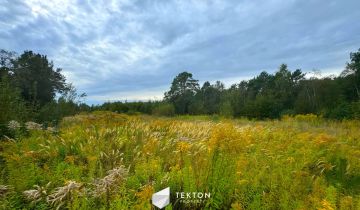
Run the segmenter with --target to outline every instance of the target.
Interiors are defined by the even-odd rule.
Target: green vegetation
[[[344,71],[338,76],[334,76],[322,78],[315,77],[305,78],[305,74],[299,69],[291,72],[286,65],[282,64],[277,72],[270,74],[264,71],[252,79],[235,84],[228,89],[224,88],[224,84],[218,81],[213,85],[206,81],[201,87],[191,73],[183,72],[174,78],[169,91],[165,93],[165,98],[163,102],[147,102],[125,103],[119,102],[109,103],[96,107],[95,109],[105,110],[126,113],[130,110],[137,112],[150,114],[152,109],[158,109],[158,103],[172,104],[176,115],[188,114],[197,115],[210,114],[208,115],[218,114],[226,116],[254,118],[259,119],[272,119],[279,118],[284,115],[309,114],[321,115],[326,118],[337,119],[350,119],[359,118],[360,102],[360,51],[350,54],[350,63],[347,64]]]
[[[55,69],[52,62],[48,61],[46,56],[27,51],[18,56],[13,52],[8,52],[2,49],[0,52],[0,139],[5,134],[10,134],[6,128],[9,121],[16,120],[20,122],[33,121],[41,123],[56,125],[59,120],[63,117],[75,114],[81,111],[87,111],[91,108],[81,102],[81,98],[85,96],[85,94],[78,95],[74,86],[66,82],[65,78],[61,73],[61,69]]]
[[[151,194],[168,186],[172,192],[211,192],[211,198],[197,204],[186,204],[178,202],[175,194],[171,194],[171,204],[165,209],[348,209],[360,209],[360,134],[358,121],[348,121],[337,122],[325,120],[314,115],[298,115],[294,117],[285,116],[282,120],[261,121],[233,120],[219,118],[186,116],[171,118],[159,118],[147,116],[133,116],[111,113],[96,113],[63,118],[59,130],[43,129],[35,124],[26,124],[28,134],[0,142],[0,208],[11,209],[38,209],[60,208],[65,209],[151,209]],[[13,126],[14,133],[24,128]]]
[[[109,102],[91,107],[82,102],[86,94],[78,94],[75,87],[71,83],[66,83],[66,79],[59,68],[55,68],[53,63],[44,55],[34,53],[30,51],[26,51],[18,57],[16,53],[0,50],[0,107],[1,111],[0,122],[0,136],[6,133],[6,125],[10,120],[27,121],[56,125],[63,117],[73,115],[77,113],[99,110],[131,114],[151,114],[167,116],[188,114],[195,115],[220,115],[230,117],[243,117],[261,119],[277,119],[284,115],[311,114],[321,115],[326,118],[339,119],[355,119],[360,117],[360,48],[358,52],[350,53],[350,62],[346,66],[344,71],[338,76],[319,78],[315,77],[305,78],[305,74],[299,69],[291,72],[286,65],[282,64],[277,72],[270,74],[264,71],[252,79],[235,84],[226,89],[220,81],[213,83],[205,82],[201,87],[191,73],[183,72],[175,77],[169,90],[165,94],[164,100],[160,101],[136,102]]]
[[[12,52],[0,51],[0,209],[151,209],[151,194],[168,186],[175,192],[198,192],[211,193],[211,198],[199,203],[182,203],[172,194],[172,204],[167,209],[352,209],[360,209],[360,131],[359,127],[360,109],[360,49],[350,55],[350,62],[339,76],[320,78],[306,78],[304,73],[299,69],[291,72],[284,63],[275,74],[263,72],[252,79],[235,84],[228,89],[218,80],[214,85],[207,81],[201,87],[191,73],[183,72],[176,76],[162,101],[136,102],[110,102],[90,107],[82,102],[84,94],[78,94],[76,90],[46,56],[27,51],[19,56]]]

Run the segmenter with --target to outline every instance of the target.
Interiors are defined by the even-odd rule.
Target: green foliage
[[[26,51],[18,57],[15,52],[8,52],[1,49],[0,54],[0,139],[5,134],[9,134],[6,128],[8,124],[12,119],[22,123],[29,120],[55,125],[62,117],[76,114],[82,111],[89,111],[89,107],[81,103],[81,99],[85,94],[78,95],[75,88],[70,84],[65,84],[65,78],[61,73],[61,69],[54,69],[53,63],[48,60],[46,56],[34,53],[31,51]],[[56,94],[61,94],[57,99]]]
[[[226,101],[222,103],[220,109],[220,115],[227,117],[230,117],[234,115],[233,110],[233,109],[230,102],[228,101]]]
[[[173,105],[169,103],[162,103],[160,104],[156,107],[153,109],[152,114],[159,116],[174,116],[175,114],[175,109]]]
[[[202,87],[200,91],[196,94],[197,103],[203,103],[203,105],[201,108],[203,113],[206,114],[217,114],[221,111],[220,110],[222,99],[222,95],[224,90],[224,84],[219,81],[216,82],[216,83],[212,85],[208,82],[205,82]]]
[[[8,124],[11,120],[15,120],[20,122],[27,119],[28,111],[25,105],[25,103],[22,99],[18,90],[11,85],[9,81],[7,76],[2,77],[0,80],[0,135],[0,139],[5,134],[9,134],[9,132],[7,128]]]
[[[174,78],[169,91],[165,93],[165,100],[174,104],[175,109],[177,114],[184,114],[189,113],[189,108],[192,101],[199,88],[198,82],[199,81],[192,78],[192,74],[187,72],[182,72]]]
[[[350,54],[350,62],[340,77],[314,78],[306,79],[300,69],[292,71],[283,63],[274,74],[263,72],[252,79],[235,84],[227,89],[218,80],[214,85],[206,81],[200,89],[197,80],[192,78],[192,74],[187,72],[180,73],[174,80],[163,101],[133,102],[110,102],[90,107],[82,103],[83,94],[79,95],[71,84],[66,84],[60,69],[54,70],[53,65],[45,56],[27,51],[18,57],[10,52],[0,51],[0,138],[6,141],[0,141],[0,209],[46,209],[60,207],[70,209],[105,209],[152,208],[149,200],[153,192],[169,186],[176,191],[189,191],[212,192],[212,198],[203,203],[193,204],[175,202],[166,208],[253,209],[358,209],[360,202],[359,122],[360,114],[359,89],[360,79],[360,51]],[[28,194],[44,188],[36,199],[28,201]],[[267,119],[267,121],[250,121],[242,119],[228,119],[233,117]],[[155,118],[141,113],[163,116],[182,115],[172,118]],[[103,110],[86,115],[74,115],[86,111]],[[32,122],[25,124],[27,120],[42,122],[42,126]],[[118,175],[113,174],[118,170],[125,172]],[[269,119],[281,117],[282,121]],[[325,118],[339,119],[331,122]],[[116,114],[112,112],[125,113],[129,115]],[[64,194],[63,199],[55,200]],[[55,202],[48,202],[51,197]]]
[[[0,119],[0,123],[5,123],[13,119],[14,120],[21,120],[26,113],[25,105],[23,101],[20,96],[19,91],[11,86],[6,77],[0,81],[0,113],[1,111]]]
[[[351,112],[351,116],[356,119],[360,119],[360,101],[356,101],[358,102],[352,102],[350,106]]]
[[[65,90],[65,77],[61,73],[61,69],[54,69],[52,62],[49,62],[46,56],[34,53],[31,51],[26,51],[17,58],[17,59],[13,61],[13,80],[21,90],[21,93],[24,99],[34,106],[39,105],[40,107],[49,102],[55,97],[56,92],[61,92]]]
[[[347,64],[346,69],[337,77],[327,77],[323,78],[313,77],[305,80],[305,75],[299,68],[294,71],[289,70],[286,64],[280,65],[279,70],[272,75],[264,71],[252,79],[235,84],[226,90],[223,84],[218,81],[212,85],[206,81],[199,90],[197,80],[192,79],[192,74],[185,72],[178,75],[173,81],[169,91],[165,93],[165,100],[174,104],[176,113],[179,114],[220,114],[226,116],[244,117],[262,119],[271,118],[279,118],[283,115],[290,114],[306,114],[310,113],[322,115],[328,118],[339,119],[354,118],[358,118],[357,103],[360,98],[359,92],[360,78],[360,52],[351,53],[350,58],[351,62]]]
[[[32,209],[35,205],[28,195],[40,188],[42,193],[36,202],[36,208],[43,209],[55,208],[60,205],[68,209],[150,209],[152,193],[170,186],[172,192],[211,192],[211,198],[199,203],[181,203],[174,193],[171,194],[171,204],[167,209],[301,209],[356,209],[360,204],[360,189],[359,134],[359,122],[346,120],[340,121],[329,121],[313,114],[290,116],[284,116],[281,121],[264,121],[232,120],[220,118],[213,122],[209,116],[182,116],[174,118],[160,118],[140,115],[134,116],[104,112],[95,112],[91,114],[63,118],[58,133],[45,130],[32,130],[28,136],[19,136],[13,141],[0,141],[0,172],[0,194],[0,207],[7,209]],[[65,195],[62,201],[49,202],[46,198],[55,199],[60,195]]]

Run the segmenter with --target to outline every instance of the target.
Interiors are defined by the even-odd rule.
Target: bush
[[[230,102],[228,100],[226,103],[225,101],[222,105],[221,103],[220,111],[220,115],[228,117],[230,117],[234,115],[234,112]]]
[[[174,116],[175,114],[175,109],[173,105],[168,103],[164,103],[162,104],[161,104],[157,107],[153,109],[152,114],[159,116]]]
[[[360,119],[360,101],[356,102],[351,103],[350,107],[352,115],[352,118],[356,119]]]
[[[338,119],[338,120],[351,118],[351,115],[350,104],[346,103],[340,103],[340,104],[336,106],[337,107],[331,109],[327,109],[323,111],[324,117],[334,119]]]

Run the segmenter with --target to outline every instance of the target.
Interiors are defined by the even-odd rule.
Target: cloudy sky
[[[337,74],[343,69],[349,57],[349,52],[360,49],[360,0],[354,0],[196,0],[112,0],[97,1],[83,0],[54,0],[50,1],[38,0],[0,0],[0,48],[20,53],[25,50],[31,50],[47,55],[54,62],[56,67],[61,67],[69,82],[73,83],[80,92],[87,92],[87,103],[99,103],[110,100],[136,100],[161,99],[164,91],[168,89],[173,78],[179,73],[185,70],[193,73],[194,77],[202,82],[206,80],[212,81],[219,80],[224,81],[227,85],[251,78],[263,70],[274,72],[281,63],[287,63],[290,69],[300,68],[307,73],[315,69],[321,70],[324,74]]]

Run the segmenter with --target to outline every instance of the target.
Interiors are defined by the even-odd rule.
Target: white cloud
[[[196,0],[186,2],[181,0],[155,1],[132,0],[90,1],[55,0],[51,1],[33,0],[6,0],[0,3],[0,45],[6,49],[20,51],[29,49],[45,54],[54,61],[55,66],[62,67],[69,81],[75,84],[81,92],[87,92],[88,96],[102,100],[117,98],[138,99],[162,95],[165,87],[169,87],[174,76],[184,70],[191,71],[198,80],[223,80],[227,86],[240,80],[251,78],[263,70],[273,71],[283,62],[288,63],[291,69],[302,68],[306,70],[314,68],[327,72],[331,69],[337,69],[347,61],[349,52],[357,49],[360,42],[360,25],[356,22],[360,17],[356,8],[360,7],[360,1],[350,0],[346,3],[337,1],[322,2],[318,1],[305,2],[298,0],[283,1],[279,0],[245,0],[241,1],[229,0],[202,1]],[[142,90],[152,89],[146,93]]]
[[[115,92],[109,92],[104,94],[98,95],[93,95],[89,97],[90,100],[95,101],[146,101],[150,100],[154,101],[163,99],[166,89],[164,87],[156,90],[143,90],[135,91]]]

